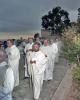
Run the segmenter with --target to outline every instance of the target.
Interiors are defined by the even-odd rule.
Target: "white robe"
[[[36,63],[34,64],[32,64],[32,77],[33,85],[34,97],[35,99],[39,99],[40,93],[42,87],[44,75],[44,72],[46,68],[47,59],[43,53],[42,51],[37,51],[39,52],[33,52],[33,56],[32,54],[31,59],[32,61],[36,61]]]
[[[52,50],[50,45],[46,46],[44,46],[40,49],[45,53],[43,54],[47,55],[47,59],[48,59],[47,64],[46,71],[45,69],[44,76],[44,80],[52,80],[53,78],[53,73],[54,65],[52,61]]]
[[[30,44],[31,43],[26,44],[24,51],[26,55],[24,69],[25,67],[25,75],[24,73],[25,77],[29,77],[30,73],[31,75],[30,68],[30,59],[31,51],[26,52],[28,51],[26,50],[32,49],[32,47],[33,43]]]
[[[60,54],[61,54],[62,42],[61,41],[57,41],[56,43],[58,48],[58,54],[57,52],[56,62],[58,62]]]
[[[5,73],[3,72],[3,76],[4,76],[3,79],[4,79],[3,85],[0,85],[0,100],[12,100],[12,92],[14,87],[14,75],[13,75],[13,71],[12,68],[8,67],[8,68],[5,68],[7,64],[6,62],[2,62],[2,63],[0,63],[0,67],[2,67],[2,68],[0,68],[0,69],[4,69],[2,71],[5,71]],[[1,76],[0,76],[0,79],[1,79]],[[4,67],[4,68],[3,68]],[[6,70],[5,69],[6,69]],[[1,74],[1,73],[0,74]],[[1,80],[0,81],[1,81]]]
[[[14,44],[12,47],[7,50],[8,58],[8,63],[9,65],[12,69],[13,70],[15,83],[14,82],[15,87],[19,85],[19,66],[20,54],[19,50]]]
[[[59,57],[58,54],[58,44],[57,43],[53,43],[51,46],[52,50],[52,57],[53,61],[57,63],[59,58],[57,57]]]

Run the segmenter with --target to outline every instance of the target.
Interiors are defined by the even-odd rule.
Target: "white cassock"
[[[32,74],[30,73],[30,55],[31,55],[31,51],[28,51],[29,49],[32,49],[32,45],[33,45],[33,43],[30,44],[30,43],[26,44],[24,51],[26,55],[26,57],[25,57],[25,65],[24,65],[24,68],[25,68],[25,73],[24,74],[25,74],[25,77],[29,77],[29,75]],[[28,51],[28,52],[27,51]]]
[[[7,51],[8,57],[8,63],[9,65],[12,69],[13,70],[15,83],[14,84],[15,87],[19,85],[19,66],[20,54],[19,50],[14,44],[10,49],[9,47]]]
[[[1,64],[0,62],[0,100],[12,100],[12,93],[14,86],[14,77],[12,68],[8,67],[6,66],[8,66],[6,62],[2,62]]]
[[[58,48],[58,52],[56,58],[55,57],[55,62],[59,63],[57,62],[59,62],[59,58],[61,51],[62,46],[62,42],[61,41],[57,41],[56,44]]]
[[[39,52],[33,52],[33,55],[31,57],[31,61],[36,61],[36,63],[34,64],[32,64],[32,77],[33,85],[34,97],[35,99],[39,99],[40,93],[42,87],[44,76],[44,72],[46,68],[47,59],[43,53],[42,51],[37,51]]]
[[[46,46],[43,46],[41,49],[46,56],[47,54],[47,59],[48,59],[47,64],[46,71],[45,69],[44,76],[44,80],[52,80],[53,78],[53,73],[54,65],[52,61],[52,50],[50,46],[50,45]]]
[[[51,48],[52,52],[52,59],[54,63],[57,63],[59,58],[59,56],[58,52],[59,54],[58,49],[58,44],[57,43],[53,43],[51,46],[52,50]]]

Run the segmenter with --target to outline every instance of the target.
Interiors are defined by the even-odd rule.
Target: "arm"
[[[21,59],[20,58],[20,53],[17,47],[16,49],[11,51],[9,54],[9,59],[14,60],[17,58]]]
[[[5,97],[11,93],[14,87],[14,79],[13,72],[11,68],[8,68],[5,74],[5,80],[2,87],[0,85],[0,99],[4,98]]]
[[[28,52],[28,45],[26,45],[24,51],[26,55],[26,52]]]
[[[3,91],[4,89],[6,94],[7,93],[12,92],[12,91],[14,87],[14,77],[13,72],[11,68],[8,68],[5,75],[5,80],[3,86]]]

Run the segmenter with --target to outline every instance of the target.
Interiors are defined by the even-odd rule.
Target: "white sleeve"
[[[3,89],[5,92],[6,93],[12,92],[12,91],[14,87],[14,77],[13,72],[11,68],[8,68],[5,75],[5,80],[3,85]]]
[[[21,59],[20,58],[20,53],[17,47],[16,49],[11,51],[9,57],[9,59],[13,60],[17,58]]]

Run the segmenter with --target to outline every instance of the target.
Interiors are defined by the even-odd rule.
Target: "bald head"
[[[0,63],[4,61],[6,61],[7,57],[7,55],[5,51],[1,49],[0,50]]]

